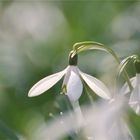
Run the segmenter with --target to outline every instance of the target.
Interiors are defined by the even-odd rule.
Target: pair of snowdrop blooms
[[[30,90],[28,94],[29,97],[37,96],[43,93],[48,90],[53,86],[64,76],[64,79],[62,87],[62,92],[66,95],[68,96],[69,100],[73,102],[78,100],[82,94],[83,88],[83,82],[85,82],[91,89],[94,92],[99,96],[105,99],[111,99],[111,95],[108,89],[103,82],[92,76],[82,72],[78,67],[77,65],[78,55],[73,51],[71,51],[69,57],[69,64],[64,70],[46,77],[41,80],[34,85]],[[133,87],[133,89],[130,96],[129,103],[130,107],[138,114],[140,115],[140,61],[139,59],[134,62],[136,70],[136,76],[130,79],[130,81]],[[121,93],[125,94],[130,93],[129,87],[126,83],[122,88]]]
[[[64,78],[62,88],[62,92],[66,95],[68,96],[69,100],[73,102],[78,101],[78,100],[82,94],[83,88],[83,82],[85,82],[91,89],[94,92],[99,96],[105,99],[109,99],[111,98],[110,93],[108,89],[103,82],[92,76],[82,72],[78,67],[77,65],[78,55],[72,51],[71,51],[69,55],[69,64],[64,70],[46,77],[41,80],[34,85],[30,90],[28,94],[29,97],[37,96],[43,93],[48,90],[53,86],[64,76]]]

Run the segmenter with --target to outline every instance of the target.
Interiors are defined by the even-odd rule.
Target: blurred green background
[[[40,96],[32,98],[27,97],[28,92],[32,85],[36,83],[39,80],[46,76],[62,70],[68,65],[68,55],[74,43],[82,41],[94,41],[102,43],[116,51],[120,58],[122,58],[135,53],[140,55],[140,2],[133,0],[89,0],[73,0],[39,1],[26,1],[23,0],[19,1],[9,0],[7,1],[0,1],[0,140],[13,140],[17,139],[16,136],[21,140],[33,140],[35,135],[38,131],[39,126],[51,119],[62,110],[66,110],[65,101],[64,97],[58,93],[60,93],[62,81],[57,84],[48,91]],[[79,57],[79,66],[81,70],[96,76],[104,81],[110,88],[112,83],[112,78],[115,74],[116,70],[116,63],[110,55],[97,51],[82,53]],[[132,111],[132,114],[128,120],[131,126],[134,137],[138,140],[140,139],[140,117],[136,116]],[[82,95],[81,99],[81,103],[85,103],[87,98]],[[130,68],[130,75],[131,73],[131,66]]]

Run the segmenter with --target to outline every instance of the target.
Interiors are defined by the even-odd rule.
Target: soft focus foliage
[[[28,1],[24,0],[20,1],[9,0],[7,1],[0,2],[0,140],[33,140],[37,139],[35,135],[41,133],[46,127],[49,121],[53,121],[57,116],[61,116],[64,112],[68,112],[72,108],[66,97],[60,94],[60,88],[62,81],[56,85],[56,86],[40,96],[32,98],[26,97],[31,86],[44,77],[51,74],[62,70],[68,63],[67,57],[69,52],[72,48],[72,45],[77,42],[88,40],[100,42],[113,49],[121,58],[129,55],[136,54],[140,55],[140,10],[140,4],[137,0],[121,1],[108,0],[102,1],[87,0],[87,1],[78,0],[74,1],[49,1],[45,0],[39,1]],[[107,86],[112,90],[112,86],[113,80],[116,74],[116,66],[117,64],[111,55],[97,51],[88,52],[79,54],[79,66],[82,71],[96,76],[106,83]],[[129,114],[125,120],[129,125],[136,140],[140,140],[140,117],[138,116],[129,108],[128,110]],[[82,94],[80,100],[80,104],[89,104],[88,94]],[[128,71],[131,77],[133,77],[133,69],[131,66]],[[84,133],[90,133],[90,127],[85,129]],[[91,92],[89,88],[83,90],[86,93]],[[74,137],[75,133],[70,133],[71,137]],[[91,95],[97,101],[98,97]],[[99,108],[99,115],[102,114]],[[67,135],[64,139],[68,139]],[[91,122],[94,124],[98,122]],[[100,126],[99,128],[96,130],[100,130]],[[99,140],[98,135],[97,138]]]

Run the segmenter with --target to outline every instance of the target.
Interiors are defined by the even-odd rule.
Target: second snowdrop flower
[[[139,114],[140,116],[140,74],[136,74],[136,77],[134,79],[135,83],[134,88],[132,92],[129,100],[129,104],[136,113],[137,114]]]
[[[128,85],[126,82],[125,85],[122,87],[121,92],[122,93],[124,94],[131,93],[130,95],[129,102],[130,107],[136,112],[136,114],[140,115],[140,62],[139,57],[134,55],[134,57],[132,57],[131,56],[127,58],[130,58],[131,61],[131,57],[132,59],[134,61],[132,61],[134,64],[136,72],[136,76],[132,77],[130,80],[131,84],[133,87],[132,91],[129,90]]]
[[[110,94],[107,87],[104,84],[104,83],[92,76],[82,72],[83,71],[80,71],[77,65],[78,56],[76,52],[75,51],[71,51],[69,57],[69,64],[64,70],[54,74],[46,77],[41,80],[34,85],[30,90],[28,94],[29,97],[37,96],[43,93],[48,90],[53,86],[64,76],[64,79],[62,87],[62,92],[66,95],[67,95],[71,102],[72,101],[77,101],[80,97],[82,93],[83,89],[83,80],[91,89],[91,90],[101,97],[105,99],[110,99]]]
[[[140,61],[138,60],[139,61],[135,61],[135,65],[136,71],[137,72],[135,77],[133,79],[134,83],[133,81],[134,88],[133,86],[133,91],[132,92],[129,100],[129,104],[133,109],[136,113],[137,114],[139,114],[140,116]]]

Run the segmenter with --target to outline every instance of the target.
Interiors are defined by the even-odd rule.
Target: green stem
[[[133,89],[133,87],[129,79],[129,77],[125,69],[124,68],[124,73],[123,74],[124,78],[125,78],[130,90],[130,93]],[[107,50],[114,56],[114,57],[118,64],[120,64],[120,60],[114,51],[110,49]],[[117,80],[116,79],[116,81],[117,81]]]
[[[80,42],[73,45],[73,49],[76,53],[77,51],[77,54],[82,51],[93,49],[100,50],[108,52],[114,57],[118,64],[120,64],[120,60],[116,54],[113,50],[107,47],[106,48],[103,44],[96,42],[90,41],[86,41],[84,42]],[[125,69],[124,68],[124,72],[123,75],[126,80],[126,81],[128,84],[130,90],[131,92],[133,88],[130,81],[127,73]],[[117,82],[117,77],[116,80]]]

